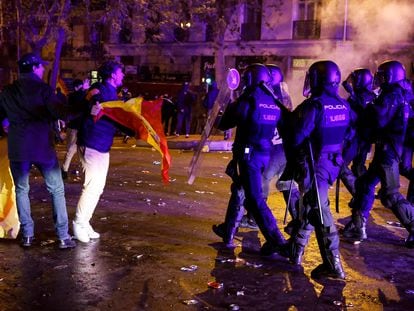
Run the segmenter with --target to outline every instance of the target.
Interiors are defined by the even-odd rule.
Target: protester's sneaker
[[[87,232],[90,239],[98,239],[100,238],[100,234],[94,230],[92,226],[89,223],[86,227]]]
[[[22,237],[20,245],[23,247],[29,248],[28,247],[32,246],[32,245],[34,238],[33,236],[28,236],[26,237]]]
[[[59,246],[58,244],[59,249],[65,249],[72,248],[76,247],[76,242],[70,238],[66,238],[68,239],[60,239],[59,242]]]
[[[88,232],[87,227],[80,223],[73,221],[73,231],[75,239],[79,240],[81,242],[87,243],[91,240],[90,239]]]

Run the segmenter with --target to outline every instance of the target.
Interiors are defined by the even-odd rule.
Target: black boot
[[[304,252],[305,248],[308,243],[311,234],[313,230],[301,228],[300,226],[300,222],[298,220],[297,226],[290,240],[289,257],[291,263],[295,265],[301,265]]]
[[[316,227],[315,230],[317,240],[323,263],[314,269],[311,273],[311,277],[315,279],[323,278],[325,277],[330,278],[341,279],[345,279],[345,274],[341,263],[339,251],[339,238],[337,230],[335,225],[332,225],[328,227]]]
[[[293,236],[296,231],[297,231],[300,224],[299,220],[293,219],[284,227],[284,232],[291,236]]]
[[[223,223],[218,225],[213,225],[212,228],[213,232],[222,239],[225,246],[229,248],[233,248],[237,246],[233,243],[234,237],[234,236],[237,232],[237,227],[227,228],[227,226]]]
[[[366,225],[367,219],[359,212],[354,212],[353,210],[352,220],[348,223],[346,225],[344,229],[343,230],[343,235],[345,238],[349,238],[349,239],[362,241],[367,239],[366,229]]]
[[[314,279],[328,278],[341,279],[345,279],[345,273],[342,266],[340,258],[339,251],[337,250],[331,251],[327,249],[323,260],[324,262],[314,269],[311,273],[311,277]]]
[[[412,249],[410,248],[414,248],[414,232],[410,232],[406,240],[405,241],[405,245],[406,247]]]
[[[267,240],[262,246],[260,250],[260,255],[266,257],[272,256],[276,254],[279,254],[285,257],[289,257],[282,254],[286,251],[286,249],[287,243],[284,237],[278,228],[276,227],[273,231],[272,229],[271,237],[271,241]]]
[[[299,244],[292,241],[288,243],[288,253],[289,261],[294,265],[300,265],[302,264],[302,260],[305,248],[305,246]]]

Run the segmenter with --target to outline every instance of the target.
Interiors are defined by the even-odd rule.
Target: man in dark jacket
[[[18,62],[20,78],[10,85],[6,87],[0,95],[0,121],[7,117],[10,123],[8,135],[8,155],[10,162],[10,166],[16,190],[16,199],[22,235],[21,246],[26,247],[31,247],[34,237],[34,222],[31,216],[31,210],[29,196],[29,176],[32,165],[36,166],[43,176],[48,190],[52,198],[53,215],[55,226],[55,230],[59,240],[59,248],[63,249],[77,246],[68,233],[68,220],[64,190],[64,186],[54,144],[54,138],[53,123],[59,119],[65,119],[67,111],[65,104],[58,99],[51,87],[42,80],[45,69],[43,60],[32,52],[22,56]]]
[[[124,76],[122,64],[114,61],[107,61],[100,66],[98,73],[102,81],[94,84],[90,88],[86,97],[90,105],[89,113],[85,114],[82,124],[78,132],[78,152],[85,174],[83,187],[80,199],[77,205],[75,218],[73,222],[73,229],[75,238],[82,242],[88,243],[91,239],[96,239],[100,237],[99,233],[95,232],[90,223],[94,211],[105,186],[107,174],[109,166],[109,152],[113,143],[113,138],[119,127],[116,123],[105,117],[100,118],[97,122],[93,117],[98,114],[101,109],[100,103],[108,101],[118,100],[117,89],[122,83]]]
[[[175,134],[177,136],[179,136],[182,130],[183,126],[184,126],[186,138],[188,138],[190,133],[191,120],[192,114],[192,107],[196,100],[196,95],[189,90],[190,86],[188,82],[185,82],[178,96],[177,101],[177,122]]]

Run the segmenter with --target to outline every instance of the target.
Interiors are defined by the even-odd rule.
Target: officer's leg
[[[315,232],[319,247],[323,263],[316,268],[311,273],[312,278],[330,277],[344,279],[345,277],[344,271],[341,264],[339,252],[339,236],[330,209],[329,199],[328,195],[330,183],[334,182],[331,179],[336,177],[340,169],[334,162],[328,161],[321,161],[317,168],[317,177],[319,193],[314,195],[319,195],[320,207],[316,208],[318,205],[313,202],[312,206],[314,206],[309,217],[310,222],[315,228]]]
[[[356,177],[349,167],[344,165],[341,169],[340,175],[340,179],[343,183],[348,191],[352,196],[354,196],[356,191],[355,187]]]
[[[341,279],[345,279],[345,273],[342,266],[340,258],[339,247],[339,238],[337,230],[335,224],[328,226],[319,226],[321,225],[315,227],[315,232],[323,263],[314,269],[311,273],[311,278],[318,279],[324,277],[329,277]]]
[[[407,146],[404,146],[403,151],[401,156],[401,160],[399,164],[399,168],[400,174],[408,179],[409,179],[410,170],[412,169],[412,157],[413,153],[411,148]]]
[[[409,237],[406,242],[406,246],[410,248],[414,248],[414,208],[402,195],[399,191],[399,170],[397,160],[392,165],[383,165],[384,173],[384,177],[381,181],[382,188],[381,195],[381,203],[386,207],[391,209],[394,214],[398,219],[402,225],[406,228],[409,233]]]
[[[294,228],[298,226],[298,219],[299,207],[301,196],[298,185],[293,179],[294,169],[290,163],[288,162],[285,167],[281,176],[276,183],[277,190],[282,192],[284,199],[290,215],[291,216],[291,220],[285,228],[284,231],[290,235],[291,235]]]
[[[407,195],[406,197],[408,201],[412,204],[414,203],[414,179],[412,182],[410,179],[408,186]]]
[[[367,239],[366,228],[366,223],[375,198],[375,187],[380,180],[377,174],[378,166],[372,163],[365,174],[356,179],[356,193],[350,204],[352,211],[351,221],[347,223],[343,231],[343,236],[347,238],[358,240],[363,240]]]
[[[233,182],[231,186],[231,195],[229,200],[224,223],[217,225],[213,225],[212,229],[218,236],[222,238],[224,243],[229,247],[234,247],[233,240],[234,236],[237,232],[241,218],[244,213],[244,209],[243,204],[245,200],[244,191],[237,183]]]
[[[407,193],[407,197],[406,197],[409,202],[414,203],[414,170],[412,166],[412,160],[413,152],[412,148],[408,146],[404,146],[404,147],[401,159],[399,166],[400,172],[401,175],[405,177],[409,180],[409,183]]]
[[[351,162],[355,157],[357,153],[357,146],[356,139],[351,142],[346,143],[342,153],[343,155],[343,160],[344,162],[341,168],[340,173],[340,178],[343,183],[347,189],[351,194],[353,197],[355,194],[355,183],[356,177],[349,167],[349,166]]]
[[[314,227],[310,224],[308,219],[311,208],[310,206],[303,206],[300,211],[298,218],[295,220],[296,224],[295,229],[291,233],[291,237],[288,244],[287,249],[287,255],[292,263],[296,265],[301,265],[304,252],[305,248],[308,243],[310,236],[314,229]]]
[[[330,166],[328,161],[326,161],[324,167],[320,166],[318,170],[318,182],[320,206],[318,213],[314,213],[319,209],[312,209],[313,214],[310,215],[310,223],[314,225],[316,236],[323,263],[316,268],[311,273],[312,278],[330,277],[344,279],[345,277],[344,271],[342,267],[339,252],[339,238],[336,226],[330,210],[329,197],[328,199],[329,183],[329,176],[335,177],[340,167]],[[318,214],[322,212],[322,217]],[[323,220],[323,224],[321,223],[321,219]]]
[[[270,183],[273,178],[276,175],[278,167],[278,161],[277,152],[274,145],[273,145],[271,153],[270,151],[270,157],[268,165],[265,168],[262,175],[262,191],[264,199],[267,200],[268,197],[270,192]]]
[[[253,152],[249,160],[244,160],[240,162],[240,175],[245,192],[246,198],[246,207],[253,215],[261,231],[267,242],[265,248],[265,244],[263,250],[269,249],[269,250],[273,251],[278,247],[286,243],[286,242],[278,227],[275,219],[270,209],[263,198],[261,182],[262,168],[266,166],[268,162],[268,155],[258,154]]]
[[[367,170],[365,165],[368,153],[370,152],[371,148],[371,143],[365,141],[360,138],[359,139],[357,153],[352,162],[351,170],[356,177],[358,177],[365,173]]]

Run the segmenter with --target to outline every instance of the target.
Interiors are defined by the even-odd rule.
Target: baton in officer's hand
[[[312,146],[310,139],[308,139],[308,143],[310,156],[311,160],[311,168],[313,172],[314,184],[316,190],[317,202],[320,216],[320,220],[322,225],[324,224],[323,220],[322,209],[321,205],[319,192],[317,178],[316,174],[314,158]]]

